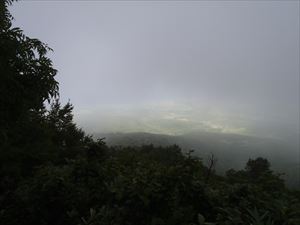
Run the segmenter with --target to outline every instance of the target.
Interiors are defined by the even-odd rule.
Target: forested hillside
[[[73,123],[72,104],[61,105],[58,90],[58,84],[55,79],[56,71],[47,55],[51,49],[41,41],[27,37],[21,29],[12,27],[12,17],[6,8],[13,2],[11,0],[0,1],[0,180],[0,224],[11,225],[30,225],[34,224],[53,225],[166,225],[216,224],[225,225],[249,224],[256,225],[298,225],[300,221],[300,193],[286,188],[279,174],[273,172],[267,159],[262,158],[250,159],[241,171],[229,170],[225,176],[216,176],[215,171],[215,161],[214,157],[207,163],[189,153],[183,153],[178,146],[158,147],[151,145],[139,147],[109,147],[100,139],[95,141]]]
[[[280,140],[263,138],[259,137],[236,134],[199,131],[180,135],[169,135],[146,133],[111,133],[93,134],[94,138],[105,138],[106,145],[113,146],[140,146],[152,144],[155,146],[167,146],[175,144],[181,147],[184,152],[187,152],[192,149],[194,150],[193,155],[201,158],[205,161],[213,153],[218,160],[216,167],[216,173],[223,176],[227,170],[232,169],[238,170],[243,169],[249,158],[263,157],[268,159],[271,164],[271,169],[276,172],[283,173],[282,177],[289,188],[298,189],[300,188],[300,172],[299,151],[299,147],[290,145],[290,143]]]

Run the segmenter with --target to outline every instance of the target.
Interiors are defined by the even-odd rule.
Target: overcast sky
[[[15,19],[14,25],[22,28],[29,37],[39,38],[55,50],[50,56],[59,72],[57,78],[60,84],[61,99],[65,103],[69,98],[74,105],[75,120],[85,129],[90,132],[143,131],[158,133],[178,134],[201,129],[215,131],[239,133],[280,138],[299,134],[299,1],[219,1],[206,2],[202,1],[181,2],[135,1],[20,1],[10,8]]]

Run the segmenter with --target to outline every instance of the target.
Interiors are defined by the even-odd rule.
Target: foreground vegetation
[[[58,98],[58,85],[54,78],[57,73],[46,54],[49,48],[38,40],[26,37],[20,29],[11,27],[11,17],[6,7],[12,1],[0,1],[0,63],[1,69],[0,92],[0,224],[11,225],[33,224],[48,225],[109,225],[178,225],[205,224],[236,225],[240,224],[267,225],[293,225],[300,224],[300,192],[287,190],[280,175],[273,173],[267,160],[262,158],[249,160],[244,170],[239,171],[229,170],[224,177],[214,175],[214,158],[207,165],[191,154],[183,154],[178,146],[162,147],[147,146],[139,147],[107,147],[102,140],[95,141],[74,124],[71,103],[61,107]],[[44,101],[51,103],[51,107],[47,109]]]

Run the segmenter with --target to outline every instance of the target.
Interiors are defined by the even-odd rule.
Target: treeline
[[[56,71],[47,55],[50,48],[39,40],[29,38],[18,28],[13,28],[11,22],[12,18],[6,7],[13,1],[5,0],[0,2],[0,67],[1,71],[0,82],[0,224],[11,225],[35,224],[44,225],[154,225],[178,225],[205,224],[236,225],[240,224],[267,225],[293,225],[300,224],[300,192],[287,190],[280,175],[273,173],[267,160],[262,158],[249,160],[244,170],[239,171],[229,170],[225,177],[217,176],[213,169],[213,160],[207,165],[191,154],[183,154],[179,146],[161,147],[148,146],[116,148],[106,146],[103,140],[95,141],[75,125],[72,114],[73,106],[69,103],[63,106],[59,103],[58,84],[55,79]]]

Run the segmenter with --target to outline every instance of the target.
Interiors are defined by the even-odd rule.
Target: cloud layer
[[[93,1],[89,2],[75,1],[71,2],[43,1],[21,1],[11,7],[16,26],[21,26],[29,36],[37,37],[49,44],[55,51],[51,56],[59,72],[58,79],[60,83],[62,102],[70,99],[75,106],[76,119],[86,130],[105,131],[148,131],[160,133],[182,133],[197,129],[218,130],[222,132],[232,132],[281,137],[288,133],[296,136],[299,131],[299,1],[279,1],[207,2],[203,1],[195,2],[111,2]]]

